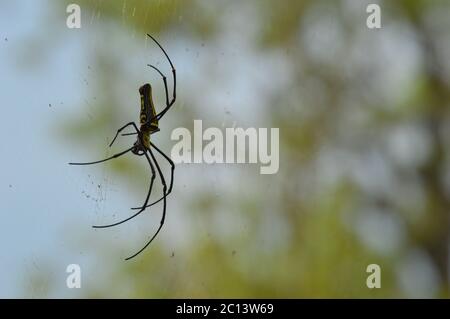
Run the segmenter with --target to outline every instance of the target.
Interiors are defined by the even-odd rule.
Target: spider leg
[[[69,165],[88,165],[95,164],[103,162],[116,158],[125,154],[130,151],[134,148],[134,146],[130,148],[105,159],[92,162],[76,163],[69,163]]]
[[[176,99],[176,71],[171,60],[166,52],[163,47],[159,44],[157,40],[149,34],[146,35],[151,38],[159,47],[163,52],[170,64],[171,65],[174,84],[173,87],[172,100],[169,102],[168,98],[166,78],[156,67],[149,65],[150,66],[157,70],[163,77],[164,83],[165,83],[166,95],[166,107],[159,113],[154,117],[158,120],[170,109],[170,108],[174,103]],[[150,119],[151,122],[154,119]]]
[[[150,166],[152,173],[152,175],[148,192],[143,206],[142,207],[138,212],[131,216],[127,218],[117,222],[108,225],[92,226],[94,228],[106,228],[116,226],[134,218],[143,212],[147,206],[146,206],[149,200],[151,194],[154,181],[155,177],[156,176],[154,167],[150,159],[146,153],[147,152],[142,153],[147,156],[146,157]]]
[[[168,193],[167,191],[166,197],[171,193],[173,185],[174,176],[174,172],[175,166],[173,162],[170,158],[170,157],[163,153],[163,151],[161,150],[155,145],[151,142],[150,141],[151,146],[155,148],[157,152],[161,154],[169,163],[171,166],[171,178]],[[164,199],[163,198],[162,196],[161,198],[146,206],[146,208],[154,205]],[[135,207],[131,209],[133,210],[137,210],[143,208],[141,207]]]
[[[138,134],[139,130],[135,123],[133,122],[129,122],[122,127],[118,129],[115,136],[109,146],[110,147],[111,147],[120,133],[127,127],[131,125],[133,125],[136,130],[136,134]],[[130,135],[132,134],[128,134],[126,135]],[[134,132],[133,134],[135,134]]]
[[[129,260],[135,257],[140,254],[143,250],[145,250],[156,237],[164,224],[165,219],[166,215],[166,192],[167,188],[163,174],[157,161],[150,148],[148,150],[152,159],[155,164],[163,186],[163,194],[164,192],[163,201],[163,211],[162,216],[159,227],[155,233],[147,243],[137,252],[131,256],[126,258],[125,260]],[[149,159],[147,152],[145,155],[150,162],[150,157]]]
[[[156,66],[149,64],[146,65],[154,69],[160,74],[162,78],[164,83],[165,93],[166,101],[166,105],[169,105],[169,96],[168,92],[167,79],[165,75],[156,67]]]

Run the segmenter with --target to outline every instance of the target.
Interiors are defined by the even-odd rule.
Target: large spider
[[[162,46],[151,35],[147,34],[161,49],[168,60],[172,69],[173,79],[174,80],[172,98],[169,102],[169,96],[166,76],[155,66],[148,64],[148,66],[156,70],[162,77],[164,83],[166,102],[166,106],[160,113],[156,114],[155,108],[152,97],[152,87],[148,82],[139,88],[141,101],[140,124],[139,129],[135,122],[130,122],[118,129],[116,134],[109,146],[111,147],[120,133],[126,128],[130,126],[134,128],[135,132],[121,134],[122,136],[129,135],[137,135],[136,142],[128,149],[105,159],[92,162],[78,163],[68,163],[71,165],[89,165],[104,162],[121,156],[131,151],[134,154],[140,156],[144,155],[148,161],[152,174],[147,195],[143,205],[131,209],[138,210],[135,214],[123,220],[107,225],[93,226],[93,228],[105,228],[115,226],[123,223],[139,215],[147,208],[163,200],[163,212],[159,227],[155,233],[145,245],[141,249],[131,256],[125,259],[128,260],[133,258],[142,252],[156,237],[160,231],[164,223],[166,214],[166,197],[171,193],[173,184],[174,164],[172,160],[150,141],[150,136],[160,130],[158,124],[159,121],[175,102],[176,98],[176,71],[168,55]],[[169,189],[167,190],[165,179],[160,167],[152,151],[152,147],[154,149],[166,159],[171,166],[171,177]],[[148,204],[156,174],[155,174],[154,162],[163,186],[163,193],[162,197],[152,203]]]

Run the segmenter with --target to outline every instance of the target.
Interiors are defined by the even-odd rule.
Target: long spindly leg
[[[148,64],[146,65],[152,68],[158,72],[161,76],[163,80],[165,90],[166,104],[167,105],[169,105],[169,96],[167,83],[167,79],[165,75],[155,66],[150,64]]]
[[[155,145],[152,143],[151,142],[151,146],[155,148],[157,152],[161,154],[169,163],[171,166],[171,178],[168,193],[167,191],[166,197],[171,193],[173,185],[174,176],[174,172],[175,166],[173,162],[170,158],[169,156],[168,156],[161,150]],[[146,208],[154,205],[158,203],[162,200],[163,200],[163,197],[162,197],[157,200],[146,206]],[[141,207],[134,207],[133,210],[137,210],[143,208]]]
[[[129,260],[135,257],[140,254],[143,250],[145,250],[156,237],[164,224],[166,213],[166,194],[167,188],[163,174],[157,161],[150,148],[148,150],[152,159],[155,164],[163,186],[163,211],[162,216],[159,227],[155,233],[147,243],[137,252],[131,256],[125,259],[125,260]],[[148,159],[150,162],[150,157],[149,159],[147,152],[145,155]]]
[[[150,159],[146,153],[145,151],[144,154],[146,157],[150,166],[152,174],[149,188],[144,204],[140,210],[138,212],[131,216],[125,219],[108,225],[92,226],[94,228],[106,228],[116,226],[126,222],[134,218],[140,214],[144,211],[149,200],[151,194],[154,181],[155,177],[155,170],[153,165]]]
[[[158,41],[149,34],[146,35],[151,38],[160,48],[163,52],[170,64],[172,69],[173,81],[174,81],[173,88],[172,100],[169,102],[167,98],[167,103],[165,108],[159,113],[155,116],[158,121],[170,108],[174,103],[176,99],[176,71],[171,60],[170,59],[168,55],[164,49],[158,42]],[[166,92],[167,90],[167,85],[165,80]],[[151,121],[154,119],[148,119]],[[163,76],[164,80],[165,76]]]
[[[132,132],[134,133],[132,134],[138,134],[139,130],[135,123],[133,122],[129,122],[122,127],[118,129],[115,136],[109,146],[111,147],[117,138],[120,133],[127,127],[131,125],[135,128],[136,132],[136,133]]]
[[[77,163],[69,163],[69,165],[90,165],[99,163],[103,162],[116,158],[125,154],[130,151],[134,148],[134,146],[122,152],[116,154],[112,156],[105,159],[100,160],[91,162]]]

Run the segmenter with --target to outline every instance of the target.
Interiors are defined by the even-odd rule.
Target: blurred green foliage
[[[176,178],[174,195],[169,199],[169,208],[175,200],[183,207],[183,213],[199,223],[188,224],[193,233],[188,249],[171,252],[158,242],[134,262],[110,264],[111,281],[82,294],[87,297],[115,296],[144,298],[151,297],[385,297],[416,296],[401,282],[404,260],[419,250],[437,283],[430,292],[419,292],[419,296],[448,297],[449,208],[449,187],[443,179],[449,168],[449,70],[444,66],[450,51],[443,52],[448,22],[432,17],[439,11],[449,12],[449,1],[383,1],[382,30],[368,30],[365,25],[365,3],[358,1],[173,1],[129,1],[79,1],[85,16],[92,16],[106,28],[113,24],[138,34],[153,33],[164,43],[165,36],[200,46],[198,39],[208,47],[224,41],[222,14],[232,16],[243,7],[248,9],[247,27],[260,26],[248,41],[261,54],[276,52],[292,71],[278,79],[279,72],[270,81],[285,83],[258,110],[269,119],[266,127],[280,127],[280,172],[277,176],[240,178],[241,192],[216,196],[205,184],[202,191],[185,189]],[[383,37],[390,37],[401,28],[419,52],[418,73],[388,93],[378,87],[387,79],[379,76],[381,69],[395,67],[383,53]],[[111,94],[94,104],[95,113],[89,122],[83,118],[67,120],[67,136],[78,136],[83,143],[95,132],[106,136],[125,121],[118,98]],[[211,89],[205,84],[216,79],[204,71],[205,81],[186,84],[187,76],[180,74],[180,88],[176,108],[169,113],[173,126],[189,126],[197,117],[206,120],[204,110],[193,102],[192,95],[202,95]],[[391,133],[406,126],[430,138],[423,143],[429,150],[423,160],[407,165],[392,158],[385,144],[392,140]],[[367,216],[366,209],[378,211],[375,218],[397,221],[392,235],[404,234],[397,248],[376,249],[366,242],[364,228],[358,231]],[[105,93],[122,81],[121,73],[111,65],[118,61],[109,56],[110,47],[94,50],[98,82],[94,85]],[[114,173],[140,183],[128,185],[139,194],[147,182],[126,158],[111,167]],[[212,215],[220,207],[234,227],[244,218],[244,222],[225,241],[218,238]],[[377,262],[382,268],[382,290],[366,288],[366,266]],[[385,165],[388,169],[387,184],[370,186]],[[340,177],[324,183],[319,177],[331,166]],[[332,156],[324,166],[319,166],[327,151],[344,159],[335,163]],[[265,219],[267,213],[269,223],[282,222],[282,230],[272,232]],[[375,223],[375,233],[382,238],[386,229]],[[314,23],[323,25],[318,30],[304,31]],[[278,235],[282,244],[268,245]],[[132,55],[131,49],[123,49],[122,56]],[[401,57],[409,48],[400,48],[397,54]],[[217,113],[224,113],[213,105],[208,106]],[[322,51],[310,51],[322,43]],[[341,30],[336,35],[330,26]],[[231,211],[230,202],[239,209]],[[233,114],[234,119],[240,120],[240,114]],[[187,168],[180,165],[176,172]],[[90,145],[97,148],[95,139]]]

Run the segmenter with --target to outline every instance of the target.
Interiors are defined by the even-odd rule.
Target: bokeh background
[[[0,103],[1,107],[0,224],[0,297],[103,297],[175,298],[180,297],[281,297],[432,298],[449,296],[450,227],[450,2],[445,0],[345,1],[258,0],[250,1],[165,0],[76,1],[81,7],[82,29],[66,28],[68,1],[0,1]],[[162,206],[156,206],[132,222],[107,230],[93,230],[91,224],[104,224],[130,215],[129,208],[142,203],[149,180],[148,165],[140,158],[129,156],[102,165],[86,167],[67,166],[68,162],[101,159],[132,144],[134,137],[122,137],[112,150],[107,147],[117,128],[130,120],[138,120],[139,104],[138,87],[148,81],[155,87],[157,105],[164,103],[162,81],[146,64],[155,64],[170,76],[170,67],[159,49],[144,34],[152,33],[168,51],[178,71],[178,100],[160,123],[161,129],[153,141],[168,154],[175,143],[169,137],[175,127],[193,128],[193,119],[203,119],[203,127],[280,127],[280,171],[274,175],[259,175],[259,165],[229,164],[180,164],[176,166],[174,190],[169,198],[166,224],[156,241],[139,257],[126,263],[123,259],[138,250],[158,227]],[[382,29],[371,30],[366,27],[368,3],[380,3],[382,10]],[[66,265],[78,263],[82,271],[82,289],[66,288]],[[368,289],[366,267],[375,262],[382,270],[382,289]],[[167,175],[170,167],[162,164]]]

